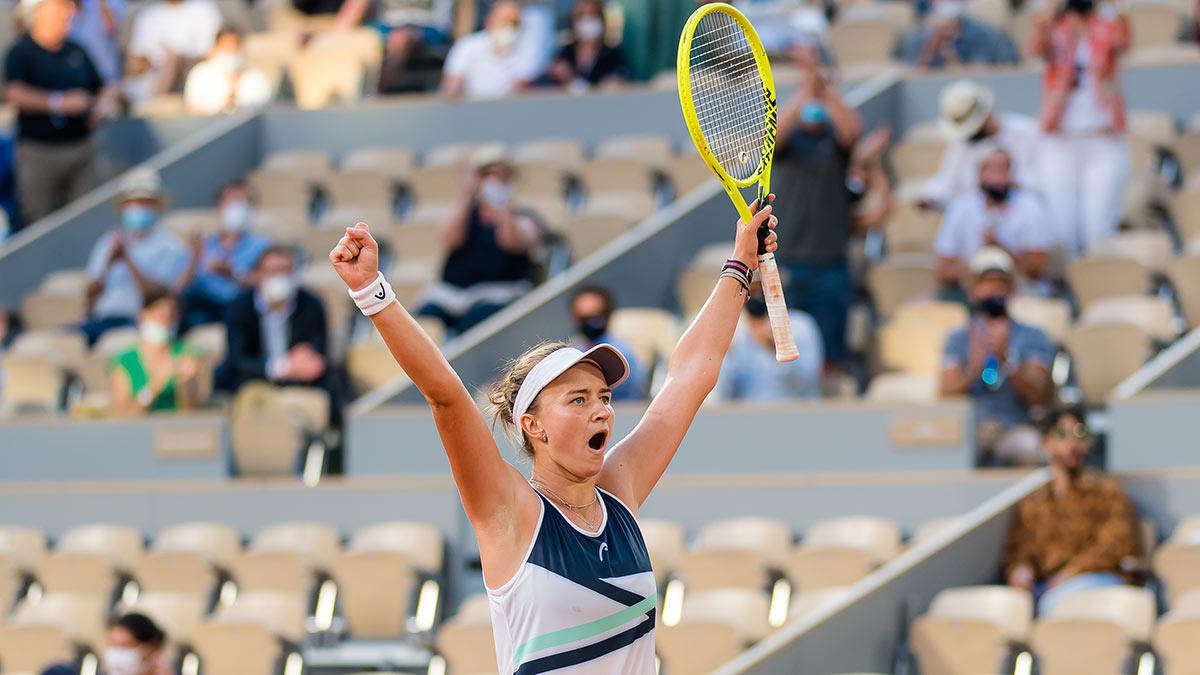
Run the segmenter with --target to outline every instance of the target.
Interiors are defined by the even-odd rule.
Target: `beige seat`
[[[638,307],[617,309],[610,319],[610,332],[630,347],[644,368],[651,370],[656,362],[667,360],[673,351],[680,335],[681,330],[674,316],[661,309]]]
[[[571,209],[563,195],[554,193],[532,194],[518,192],[515,196],[515,211],[527,215],[544,228],[551,230],[561,230],[569,218]]]
[[[258,169],[247,176],[248,182],[257,197],[259,210],[286,209],[295,212],[307,214],[312,198],[313,185],[310,179],[300,174],[278,170]],[[297,226],[307,224],[309,218],[305,215],[302,222],[296,223]],[[256,221],[255,226],[256,230],[261,228],[261,223]]]
[[[125,350],[136,346],[140,338],[137,327],[123,327],[106,331],[100,338],[93,347],[92,353],[97,354],[110,358]]]
[[[874,376],[868,385],[865,396],[868,401],[887,403],[906,403],[923,404],[936,402],[939,397],[939,384],[937,376],[929,373],[893,372],[885,372]]]
[[[661,626],[656,630],[655,643],[665,672],[669,672],[673,675],[704,675],[714,672],[717,668],[736,657],[744,648],[736,627],[725,621],[710,621],[698,622],[683,621],[673,626]]]
[[[726,622],[736,628],[739,640],[746,644],[754,643],[766,636],[772,630],[768,621],[769,601],[767,594],[759,590],[731,588],[722,588],[689,593],[685,596],[681,613],[681,621],[700,622]]]
[[[1122,257],[1135,259],[1152,272],[1163,273],[1174,256],[1173,247],[1170,237],[1164,230],[1135,230],[1121,233],[1095,242],[1089,247],[1088,255],[1100,257]]]
[[[107,523],[97,523],[70,528],[59,537],[55,550],[58,553],[74,553],[97,554],[103,556],[119,571],[130,571],[144,550],[142,533],[132,526]]]
[[[916,204],[897,204],[884,229],[888,251],[892,253],[933,253],[935,240],[940,226],[940,217],[937,212],[921,209]]]
[[[888,318],[903,303],[920,299],[933,297],[938,289],[936,265],[932,259],[924,256],[891,256],[882,263],[871,268],[868,274],[867,284],[874,302],[876,311],[881,318]]]
[[[921,673],[925,675],[972,675],[978,673],[1000,673],[1009,648],[998,626],[985,619],[967,619],[945,618],[923,615],[914,621],[910,630],[910,645]]]
[[[610,215],[583,215],[572,218],[563,233],[571,249],[573,259],[577,261],[586,258],[604,247],[631,229],[633,225],[633,219]]]
[[[878,2],[850,4],[840,11],[838,21],[882,20],[888,22],[897,33],[907,31],[915,21],[916,15],[915,8],[910,4],[897,0],[885,0]]]
[[[362,395],[402,375],[403,371],[395,361],[386,345],[379,341],[373,340],[366,343],[354,345],[349,348],[346,361],[347,372],[355,392]]]
[[[695,316],[712,293],[715,283],[714,278],[720,273],[720,263],[715,269],[702,265],[694,264],[683,270],[676,281],[675,288],[681,312],[684,317]]]
[[[1028,295],[1019,295],[1008,299],[1008,311],[1013,320],[1040,328],[1055,344],[1061,344],[1071,326],[1071,306],[1064,300],[1056,298],[1045,298]]]
[[[780,519],[761,517],[738,517],[715,521],[707,524],[698,531],[693,549],[737,549],[757,552],[771,565],[777,565],[782,563],[793,543],[793,536],[790,526]]]
[[[448,673],[484,674],[496,672],[497,661],[491,624],[482,624],[459,622],[452,620],[443,625],[436,636],[436,649],[446,662]]]
[[[927,326],[948,333],[956,329],[964,327],[968,322],[969,314],[966,308],[960,303],[936,300],[916,300],[903,303],[894,311],[891,321],[897,324],[907,324]]]
[[[872,572],[875,566],[869,553],[860,549],[840,547],[809,547],[801,546],[793,549],[788,555],[783,565],[783,572],[795,588],[803,592],[831,588],[839,588],[851,586]]]
[[[1172,542],[1181,544],[1194,543],[1200,543],[1200,514],[1185,516],[1178,521],[1172,531],[1170,538]]]
[[[34,575],[48,593],[61,593],[91,595],[106,601],[110,598],[119,577],[110,560],[104,555],[93,553],[78,553],[62,552],[57,550],[41,558],[34,569]]]
[[[9,355],[3,358],[3,367],[5,374],[5,396],[0,408],[13,411],[24,410],[37,410],[45,412],[54,412],[60,410],[65,382],[65,375],[53,361],[46,357],[38,356]]]
[[[437,527],[430,524],[412,521],[391,521],[371,524],[358,529],[347,544],[347,551],[366,552],[384,552],[404,555],[416,569],[428,574],[435,574],[443,569],[445,540]]]
[[[342,157],[339,166],[340,170],[347,173],[368,172],[384,176],[394,183],[403,183],[411,174],[415,164],[412,152],[408,147],[366,147],[351,151]]]
[[[332,172],[332,164],[328,154],[319,150],[293,150],[272,153],[264,158],[260,168],[266,171],[292,174],[306,178],[313,184],[323,184]]]
[[[979,620],[991,622],[998,628],[1002,637],[1011,643],[1022,643],[1028,638],[1033,620],[1034,610],[1033,597],[1027,592],[1006,586],[994,585],[983,585],[952,588],[941,591],[934,597],[928,612],[929,616],[960,620]]]
[[[197,631],[204,621],[208,602],[206,597],[188,593],[151,591],[141,593],[135,602],[121,606],[121,612],[138,612],[150,618],[161,627],[174,647],[178,647],[191,644]]]
[[[276,672],[277,663],[283,653],[278,640],[266,627],[252,623],[238,623],[210,622],[198,627],[193,638],[192,645],[199,657],[205,675],[264,675]]]
[[[341,547],[339,533],[335,528],[327,524],[311,522],[293,522],[279,524],[267,527],[259,531],[250,543],[249,550],[261,552],[279,552],[300,554],[316,568],[327,568],[337,555]]]
[[[609,138],[597,144],[593,150],[593,156],[596,160],[613,158],[628,159],[641,163],[657,170],[662,170],[673,156],[672,141],[664,136],[648,134],[633,134]]]
[[[1115,586],[1113,587],[1082,590],[1064,596],[1052,606],[1051,618],[1105,620],[1120,627],[1127,641],[1137,643],[1149,643],[1157,615],[1155,597],[1145,588],[1129,586]]]
[[[343,104],[356,102],[362,98],[367,69],[357,54],[332,50],[309,50],[297,53],[288,63],[287,72],[293,84],[297,106],[306,109],[322,108],[337,100]]]
[[[43,358],[52,362],[56,366],[66,372],[73,373],[77,371],[86,355],[87,347],[85,339],[81,333],[75,331],[41,330],[29,330],[19,334],[8,349],[8,355]]]
[[[174,209],[164,214],[160,221],[159,226],[184,239],[197,233],[207,235],[218,232],[220,225],[220,215],[215,209],[207,208],[189,208],[187,209]]]
[[[1168,3],[1140,0],[1129,4],[1126,10],[1132,28],[1132,43],[1143,47],[1148,46],[1167,44],[1174,42],[1179,34],[1181,23],[1181,17],[1177,9]]]
[[[1153,561],[1154,571],[1165,587],[1169,605],[1174,606],[1177,600],[1186,593],[1200,588],[1200,542],[1185,544],[1168,541],[1155,552]]]
[[[1103,298],[1095,301],[1081,315],[1078,325],[1086,326],[1120,324],[1128,324],[1136,326],[1154,339],[1165,342],[1173,340],[1178,334],[1174,320],[1174,308],[1170,302],[1162,298],[1143,295],[1132,295]]]
[[[76,326],[86,319],[87,312],[86,299],[82,289],[78,292],[42,288],[24,295],[21,302],[21,314],[27,329],[34,330],[60,329]]]
[[[1030,644],[1037,658],[1040,672],[1044,675],[1094,675],[1100,673],[1121,673],[1128,653],[1128,646],[1121,628],[1112,622],[1104,620],[1046,618],[1038,622],[1033,629]]]
[[[0,526],[0,555],[10,560],[17,570],[25,574],[31,574],[37,565],[45,556],[47,551],[46,538],[43,532],[38,529],[12,525]]]
[[[839,66],[852,66],[857,64],[887,61],[891,55],[896,38],[895,30],[889,20],[877,18],[870,18],[853,21],[840,21],[831,26],[828,36],[829,43]]]
[[[246,477],[289,476],[297,473],[301,453],[306,442],[305,421],[302,415],[294,411],[266,407],[243,414],[233,414],[230,426],[231,445],[234,463],[238,475]]]
[[[527,141],[516,145],[512,150],[512,158],[518,167],[528,164],[548,164],[554,166],[567,173],[575,173],[585,161],[585,151],[582,143],[575,139],[564,139],[546,138]]]
[[[410,193],[417,206],[421,207],[427,204],[455,204],[461,196],[464,190],[463,179],[463,169],[456,166],[423,166],[412,173],[408,180],[408,185]]]
[[[68,636],[62,629],[51,625],[0,625],[0,661],[6,673],[39,673],[53,665],[70,661],[74,656],[74,649]]]
[[[1200,589],[1193,589],[1184,592],[1176,598],[1170,609],[1169,615],[1174,616],[1185,616],[1191,618],[1200,617]]]
[[[566,177],[562,169],[553,164],[545,163],[528,163],[522,165],[517,169],[515,179],[515,194],[522,199],[533,199],[554,197],[561,200],[564,196],[566,191]]]
[[[152,551],[141,556],[133,568],[133,576],[143,592],[164,592],[186,594],[201,597],[208,597],[212,592],[217,581],[217,575],[207,559],[199,553],[182,551],[168,552]]]
[[[1088,257],[1074,260],[1067,267],[1067,280],[1080,310],[1085,311],[1091,303],[1101,298],[1128,295],[1137,295],[1145,293],[1149,284],[1149,272],[1145,266],[1133,259],[1114,257]]]
[[[1132,110],[1127,113],[1127,126],[1130,132],[1147,140],[1156,146],[1163,148],[1170,148],[1174,145],[1177,135],[1177,131],[1173,116],[1167,112],[1159,110]],[[1132,4],[1140,4],[1136,2]]]
[[[765,558],[757,552],[743,549],[717,548],[689,550],[684,554],[675,571],[689,593],[701,590],[721,588],[741,588],[757,590],[764,590],[768,582],[769,567]]]
[[[948,335],[948,331],[936,325],[928,325],[916,322],[900,322],[890,321],[877,331],[877,346],[880,365],[885,369],[920,375],[935,376],[941,371],[943,345]]]
[[[1150,338],[1138,327],[1128,324],[1103,324],[1074,327],[1065,339],[1065,347],[1071,356],[1075,374],[1086,404],[1093,406],[1104,405],[1112,389],[1139,369],[1150,355]]]
[[[568,221],[565,229],[573,229],[576,224],[575,220],[586,218],[613,217],[624,219],[634,223],[641,221],[653,214],[657,207],[656,201],[650,193],[620,191],[618,192],[592,193],[584,203],[580,215],[575,219]]]
[[[650,194],[653,185],[651,172],[645,164],[633,159],[615,157],[595,159],[583,165],[579,170],[579,177],[589,197],[607,193],[623,193]]]
[[[922,141],[904,140],[892,147],[889,153],[890,161],[894,170],[898,176],[904,179],[926,177],[937,173],[946,146],[945,141],[929,140]]]
[[[367,551],[350,551],[337,556],[330,573],[337,583],[339,598],[350,634],[356,638],[375,639],[402,639],[406,632],[406,623],[413,593],[417,583],[417,577],[408,556],[398,553]]]
[[[305,596],[310,593],[316,580],[316,571],[312,564],[301,554],[289,552],[246,551],[233,560],[229,570],[239,590],[239,596],[245,592],[274,592]]]
[[[844,587],[829,587],[801,592],[792,596],[789,608],[789,619],[795,619],[802,618],[836,603],[843,599],[848,593],[848,589]]]
[[[363,26],[354,29],[322,32],[314,36],[308,44],[308,50],[324,53],[331,52],[351,54],[357,58],[369,72],[376,75],[381,63],[384,51],[381,34],[377,29],[369,26]]]
[[[25,600],[18,606],[8,621],[13,626],[49,626],[59,629],[72,643],[100,652],[106,643],[107,598],[103,599],[93,594],[79,594],[64,592],[48,592],[36,603]]]
[[[1004,0],[968,0],[966,4],[966,11],[969,16],[1001,30],[1007,31],[1011,23],[1012,15],[1011,5]]]
[[[685,553],[685,534],[683,526],[677,522],[658,519],[643,519],[638,522],[647,547],[657,582],[661,585],[666,578],[675,571]]]
[[[1175,151],[1186,175],[1193,175],[1200,164],[1200,129],[1189,129],[1178,136],[1175,145]]]
[[[1200,675],[1200,616],[1182,616],[1178,617],[1168,614],[1157,624],[1152,643],[1157,656],[1162,660],[1163,671],[1172,675]]]
[[[677,198],[682,196],[701,186],[715,180],[712,172],[704,162],[688,153],[686,155],[669,159],[663,169],[675,192]]]
[[[470,162],[475,154],[484,149],[505,151],[505,145],[496,143],[461,142],[453,142],[437,146],[429,150],[423,157],[423,167],[442,167],[453,168],[461,172],[463,166]]]
[[[403,260],[413,260],[440,261],[445,252],[440,229],[423,224],[403,224],[393,229],[391,237],[392,246],[397,257]]]
[[[929,540],[940,535],[944,532],[955,526],[962,520],[961,516],[942,516],[928,519],[920,523],[912,535],[910,545],[914,546]]]
[[[188,331],[184,338],[188,345],[200,353],[200,358],[209,363],[219,363],[225,360],[227,346],[227,334],[225,325],[221,323],[212,323],[194,327]]]
[[[1168,269],[1168,276],[1175,291],[1177,299],[1182,309],[1183,315],[1189,329],[1200,327],[1200,254],[1176,259]]]
[[[383,210],[390,212],[393,204],[395,184],[393,179],[387,175],[374,170],[364,169],[344,169],[332,174],[325,180],[325,187],[331,200],[336,204],[366,205],[373,210]]]
[[[266,628],[275,635],[296,643],[300,642],[305,634],[305,622],[307,615],[307,597],[299,593],[259,590],[240,592],[233,604],[218,607],[213,616],[214,622],[237,625],[256,624]]]
[[[228,525],[217,523],[193,522],[168,526],[159,532],[152,545],[152,549],[157,552],[188,552],[200,554],[211,564],[218,567],[226,568],[241,551],[241,537],[237,530]]]
[[[809,526],[802,539],[802,546],[810,548],[849,548],[862,550],[870,555],[875,564],[881,564],[896,556],[900,551],[901,534],[897,523],[890,519],[872,516],[848,516],[818,521]]]
[[[454,615],[450,620],[456,623],[490,626],[491,619],[490,608],[490,602],[486,593],[481,593],[470,596],[462,601]]]

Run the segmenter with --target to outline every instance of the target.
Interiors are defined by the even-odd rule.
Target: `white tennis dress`
[[[527,557],[512,579],[501,587],[488,590],[499,674],[522,675],[550,672],[578,675],[648,675],[655,672],[654,630],[657,599],[657,590],[647,550],[635,517],[614,495],[598,489],[603,515],[600,532],[593,536],[576,526],[541,493],[542,510]]]

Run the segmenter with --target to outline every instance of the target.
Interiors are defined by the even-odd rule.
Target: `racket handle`
[[[798,358],[799,354],[791,330],[790,321],[783,291],[782,283],[774,255],[770,252],[759,256],[759,274],[773,334],[778,362],[789,362]]]

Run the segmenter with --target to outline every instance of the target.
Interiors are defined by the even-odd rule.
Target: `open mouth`
[[[588,444],[590,448],[597,451],[603,448],[608,435],[608,432],[598,432],[589,438]]]

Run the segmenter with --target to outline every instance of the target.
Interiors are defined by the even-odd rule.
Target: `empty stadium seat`
[[[1117,324],[1127,324],[1136,326],[1148,335],[1159,341],[1167,342],[1179,335],[1174,320],[1174,311],[1171,303],[1161,298],[1141,295],[1100,298],[1094,301],[1082,314],[1078,323],[1083,326]]]
[[[475,155],[485,150],[503,153],[506,149],[504,145],[499,143],[459,142],[450,142],[435,147],[426,152],[423,158],[423,167],[448,167],[457,169],[461,172],[463,166],[470,162]]]
[[[321,50],[305,50],[293,56],[287,67],[288,75],[293,85],[297,105],[307,110],[328,106],[333,102],[352,103],[361,99],[366,84],[367,68],[356,53],[325,49]]]
[[[649,554],[657,582],[661,586],[667,576],[674,572],[685,553],[685,533],[681,524],[671,521],[647,518],[639,520],[639,526]]]
[[[404,182],[412,172],[415,164],[412,152],[408,147],[366,147],[350,151],[342,157],[338,167],[344,172],[369,172],[385,176],[395,184]]]
[[[217,574],[206,558],[199,553],[183,551],[152,551],[141,556],[132,569],[133,576],[143,592],[164,592],[190,595],[206,598],[213,592],[217,579]]]
[[[519,167],[528,164],[546,164],[554,166],[567,173],[575,173],[585,161],[585,151],[581,142],[575,139],[544,138],[527,141],[516,145],[512,150],[512,159]]]
[[[1119,626],[1128,641],[1135,643],[1149,643],[1157,613],[1154,595],[1146,589],[1132,586],[1115,586],[1111,587],[1082,590],[1065,595],[1054,604],[1050,617],[1054,618],[1107,620]]]
[[[1130,258],[1136,260],[1153,273],[1164,273],[1174,255],[1172,243],[1168,234],[1160,230],[1135,230],[1121,233],[1092,243],[1088,251],[1088,256]]]
[[[588,257],[631,229],[634,222],[631,218],[616,215],[601,214],[597,215],[582,215],[572,218],[562,232],[571,249],[573,259],[577,261]]]
[[[155,538],[151,548],[157,552],[190,552],[200,554],[212,565],[223,568],[228,566],[241,550],[241,537],[237,530],[228,525],[217,523],[194,522],[166,526]]]
[[[1037,658],[1040,673],[1044,675],[1076,675],[1125,672],[1124,667],[1128,649],[1123,632],[1119,626],[1107,620],[1081,619],[1062,619],[1048,618],[1038,622],[1033,629],[1030,644]]]
[[[204,621],[208,602],[208,598],[189,593],[152,591],[141,593],[135,602],[121,605],[120,612],[136,612],[147,616],[160,626],[167,635],[171,648],[168,653],[175,652],[179,647],[191,644],[197,631]]]
[[[688,156],[674,157],[668,160],[663,169],[675,192],[675,197],[678,198],[702,185],[714,181],[714,177],[711,171],[705,163],[697,157]]]
[[[793,537],[790,526],[780,519],[761,517],[738,517],[715,521],[707,524],[699,529],[693,549],[728,549],[754,551],[761,555],[768,564],[779,565],[792,547]]]
[[[312,199],[313,183],[305,176],[294,172],[265,169],[259,169],[247,175],[247,180],[257,198],[258,212],[257,216],[261,217],[263,211],[270,211],[274,209],[288,209],[304,215],[302,222],[295,222],[296,226],[306,225],[308,221],[307,215]],[[255,230],[261,229],[261,222],[255,221]]]
[[[880,264],[873,266],[868,273],[867,285],[873,300],[877,314],[883,318],[890,317],[894,311],[906,302],[933,297],[939,288],[935,260],[926,256],[913,255],[911,256],[892,256]]]
[[[609,193],[651,194],[653,186],[651,171],[642,163],[635,160],[621,157],[594,159],[580,167],[578,174],[583,186],[589,197]]]
[[[375,551],[349,551],[339,555],[332,565],[331,574],[337,583],[339,599],[350,634],[357,638],[380,639],[401,639],[405,635],[408,612],[417,583],[416,575],[408,557],[399,553]]]
[[[911,547],[917,545],[935,537],[955,526],[962,520],[962,516],[942,516],[928,519],[921,522],[913,533],[910,542]]]
[[[1200,326],[1200,256],[1189,256],[1176,259],[1170,266],[1167,273],[1175,292],[1185,320],[1189,329],[1193,329]]]
[[[864,397],[869,401],[885,403],[933,403],[939,399],[939,383],[936,375],[928,373],[894,372],[886,372],[875,375],[869,383]]]
[[[658,627],[655,637],[656,649],[661,659],[664,671],[677,675],[704,675],[710,673],[739,654],[744,648],[736,627],[725,621],[681,621],[678,625]]]
[[[912,5],[899,0],[882,0],[878,2],[851,4],[842,9],[838,16],[838,21],[882,20],[890,24],[897,33],[907,31],[915,21],[916,11]]]
[[[314,35],[307,45],[307,50],[323,53],[333,52],[350,54],[358,59],[373,77],[367,79],[372,82],[377,78],[377,73],[383,58],[384,48],[380,31],[372,26],[362,26],[348,30],[325,31]]]
[[[1179,520],[1172,531],[1170,539],[1173,543],[1200,543],[1200,514],[1196,515],[1186,516]]]
[[[19,592],[24,586],[20,573],[12,559],[0,552],[0,616],[5,616],[11,610]]]
[[[1137,0],[1128,5],[1125,11],[1131,25],[1131,42],[1136,45],[1145,46],[1168,44],[1175,41],[1179,33],[1182,19],[1177,9],[1169,3],[1152,0]]]
[[[423,166],[411,174],[407,181],[410,194],[418,210],[432,204],[452,208],[462,195],[464,189],[462,168],[455,166]],[[415,212],[411,217],[416,217]]]
[[[1071,307],[1065,300],[1054,298],[1046,298],[1030,295],[1018,295],[1008,300],[1008,313],[1015,320],[1039,328],[1056,344],[1061,344],[1071,326]]]
[[[836,58],[836,62],[842,67],[863,64],[871,64],[889,61],[896,38],[895,29],[889,20],[877,18],[868,18],[859,20],[839,21],[829,28],[828,42]]]
[[[1014,644],[1024,644],[1028,637],[1033,617],[1033,600],[1029,593],[1006,586],[974,586],[943,590],[935,596],[927,613],[915,622],[912,631],[912,647],[922,672],[934,675],[998,672]]]
[[[126,572],[131,570],[143,552],[143,536],[136,528],[126,525],[106,523],[97,523],[74,527],[66,531],[59,537],[55,549],[56,553],[87,553],[102,555],[118,570]]]
[[[893,520],[872,516],[848,516],[818,521],[809,526],[802,539],[802,546],[810,548],[851,548],[867,552],[875,564],[881,564],[896,556],[900,551],[901,537],[899,527]]]
[[[73,553],[56,550],[40,559],[34,570],[34,575],[46,592],[91,595],[106,602],[111,598],[118,580],[118,576],[110,558],[97,553]]]
[[[736,628],[739,640],[746,644],[751,644],[765,637],[772,629],[768,621],[769,601],[767,594],[760,590],[729,588],[724,588],[688,593],[684,600],[681,615],[681,621],[704,622],[727,622]]]
[[[838,602],[847,595],[848,589],[844,587],[830,587],[819,589],[811,590],[792,595],[789,610],[789,619],[795,619],[802,618]]]
[[[307,617],[307,597],[298,593],[282,591],[255,590],[247,592],[240,592],[232,604],[220,607],[214,612],[212,620],[218,623],[240,625],[255,624],[266,628],[275,635],[295,643],[301,642],[305,634],[305,621]],[[197,630],[197,639],[203,629]]]
[[[263,592],[275,592],[307,597],[312,590],[316,580],[316,571],[311,562],[299,553],[286,552],[246,551],[233,560],[229,570],[238,588],[239,598],[246,593]]]
[[[1154,573],[1161,581],[1165,589],[1169,607],[1173,606],[1186,593],[1200,588],[1200,542],[1187,543],[1168,541],[1157,549],[1153,558]]]
[[[801,546],[793,549],[788,555],[782,567],[784,574],[794,587],[802,593],[831,588],[842,588],[850,586],[869,574],[875,567],[870,554],[860,549],[843,547],[811,547]]]
[[[939,228],[941,219],[937,212],[919,208],[916,204],[902,203],[895,206],[884,229],[888,251],[892,253],[932,253]]]
[[[1071,356],[1074,371],[1086,405],[1103,406],[1113,388],[1140,368],[1150,355],[1150,338],[1139,327],[1128,324],[1101,324],[1088,326],[1077,326],[1067,335],[1064,346]]]
[[[173,209],[165,213],[160,220],[159,227],[169,231],[184,239],[197,234],[209,235],[217,233],[220,227],[220,215],[215,209],[207,208],[190,208],[186,209]]]
[[[74,644],[101,653],[106,643],[107,599],[103,600],[95,595],[64,592],[49,592],[36,603],[27,599],[20,604],[10,618],[9,623],[15,626],[50,626],[58,629]]]
[[[667,361],[674,350],[680,336],[681,329],[674,317],[664,310],[653,308],[632,307],[615,310],[610,321],[610,330],[613,336],[618,338],[632,349],[644,369],[653,369],[656,363]]]
[[[384,552],[404,555],[416,569],[429,574],[437,573],[443,569],[445,543],[441,532],[432,524],[410,521],[392,521],[371,524],[358,529],[351,538],[346,548],[350,551],[365,552]]]
[[[935,324],[925,324],[917,322],[901,322],[889,321],[878,330],[876,334],[879,363],[885,369],[926,376],[937,376],[941,370],[943,346],[948,335],[945,329]]]
[[[25,574],[31,574],[39,561],[45,556],[47,551],[46,538],[43,532],[37,529],[12,525],[2,525],[0,529],[0,556],[6,557],[13,563],[17,570]]]
[[[66,378],[57,365],[48,358],[36,356],[10,355],[3,358],[3,368],[5,375],[4,399],[0,407],[0,412],[13,412],[34,410],[50,413],[57,411],[61,406]]]
[[[71,661],[74,657],[74,648],[67,634],[61,629],[52,625],[0,625],[0,661],[6,673],[39,673],[53,665]]]
[[[87,313],[86,297],[82,288],[77,291],[47,288],[44,287],[30,293],[25,294],[21,301],[21,315],[27,329],[34,330],[57,329],[77,326],[85,320]]]
[[[561,168],[553,164],[547,163],[527,163],[519,166],[516,171],[515,180],[515,193],[520,198],[539,198],[554,197],[561,200],[566,192],[566,176]]]
[[[675,572],[689,593],[701,590],[721,588],[744,588],[758,590],[765,589],[769,580],[769,567],[766,560],[763,556],[752,550],[725,548],[688,550],[679,562]]]
[[[446,661],[448,673],[495,673],[497,664],[494,639],[490,623],[483,623],[456,621],[452,619],[441,626],[436,637],[436,647],[438,654]]]
[[[395,181],[390,177],[377,171],[368,169],[343,169],[330,175],[323,181],[328,197],[336,205],[360,205],[370,211],[382,210],[390,215],[385,221],[377,221],[380,224],[392,221],[390,216],[394,200]]]
[[[674,155],[671,140],[664,136],[648,134],[634,134],[609,138],[597,144],[593,150],[593,157],[598,160],[611,158],[630,159],[658,170],[664,169]]]
[[[1138,295],[1146,292],[1149,285],[1149,272],[1145,266],[1138,261],[1128,258],[1106,256],[1081,258],[1069,262],[1066,274],[1071,291],[1080,310],[1085,311],[1091,303],[1101,298],[1129,295]]]
[[[1152,641],[1153,647],[1162,664],[1163,672],[1173,675],[1200,675],[1200,615],[1185,615],[1179,616],[1169,613],[1157,624]]]
[[[656,209],[656,203],[654,197],[648,193],[640,192],[607,192],[596,194],[591,194],[583,204],[579,218],[615,217],[634,223],[641,221],[653,214]],[[576,222],[572,220],[567,223],[566,229],[576,229]]]
[[[267,627],[251,622],[236,623],[231,622],[210,622],[198,627],[192,641],[192,645],[200,659],[201,666],[205,675],[230,675],[267,674],[276,672],[277,664],[283,653],[279,641]]]
[[[261,552],[280,552],[300,554],[315,567],[324,568],[331,564],[341,548],[339,534],[335,528],[327,524],[311,522],[291,522],[269,526],[259,531],[250,543],[249,550]]]
[[[936,173],[940,165],[941,158],[945,150],[946,144],[944,140],[929,140],[919,141],[906,139],[895,145],[889,150],[889,158],[893,169],[899,177],[903,179],[920,178],[930,176]]]

